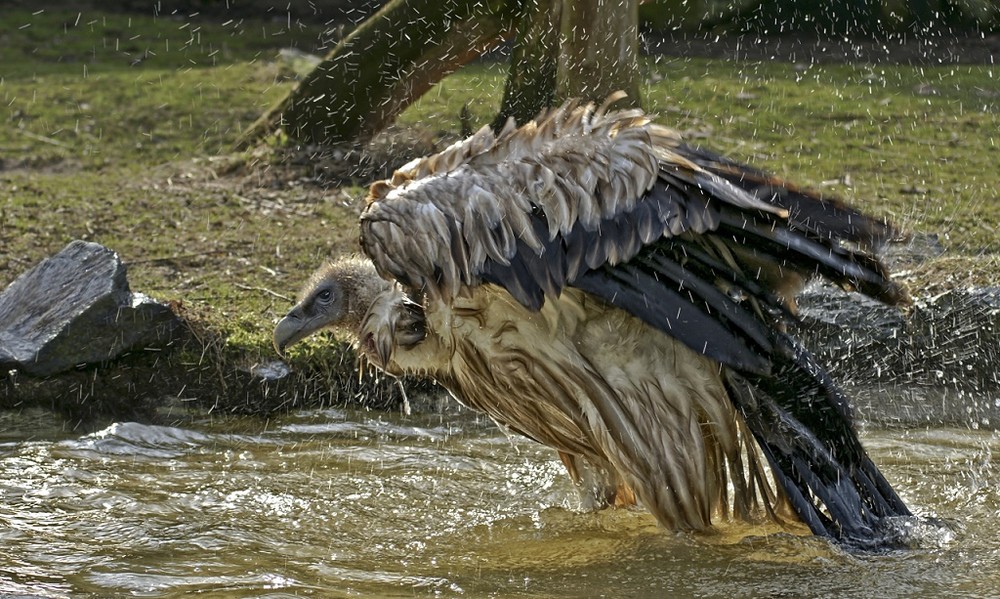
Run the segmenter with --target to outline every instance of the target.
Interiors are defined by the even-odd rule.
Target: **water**
[[[649,516],[635,510],[582,511],[555,455],[527,440],[509,439],[473,414],[407,417],[360,412],[314,411],[272,420],[190,420],[175,428],[116,422],[89,434],[62,430],[58,423],[41,414],[0,415],[0,593],[53,597],[169,597],[198,592],[213,597],[411,597],[415,596],[510,597],[1000,597],[1000,460],[1000,433],[960,429],[867,430],[863,436],[874,457],[914,509],[949,520],[955,532],[931,526],[919,548],[880,555],[848,555],[820,539],[795,536],[773,528],[729,527],[715,535],[670,534],[658,528]]]

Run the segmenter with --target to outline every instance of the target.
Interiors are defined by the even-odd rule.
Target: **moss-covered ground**
[[[355,248],[355,223],[367,183],[390,166],[449,143],[459,136],[459,112],[467,104],[475,126],[489,122],[498,106],[506,67],[486,62],[468,66],[433,89],[367,152],[334,153],[306,147],[294,152],[265,145],[241,153],[231,150],[243,129],[293,85],[294,72],[277,55],[282,47],[314,52],[330,45],[333,28],[275,19],[217,18],[9,9],[0,20],[0,286],[75,238],[97,241],[117,251],[129,265],[132,288],[161,299],[175,301],[234,348],[254,356],[270,356],[269,337],[274,320],[288,308],[299,284],[324,259]],[[945,64],[917,66],[743,61],[661,56],[645,59],[645,103],[660,121],[682,130],[695,141],[891,218],[906,231],[937,235],[947,254],[912,270],[906,277],[918,289],[1000,282],[1000,68],[990,64]],[[303,347],[300,359],[321,360],[314,348]]]

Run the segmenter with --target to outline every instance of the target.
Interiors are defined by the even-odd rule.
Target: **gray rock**
[[[19,277],[0,294],[0,367],[18,370],[36,377],[50,376],[80,366],[108,361],[131,349],[165,346],[181,323],[168,306],[130,291],[124,266],[116,253],[98,244],[74,240],[58,254],[45,260]]]
[[[991,287],[953,290],[934,297],[916,297],[913,307],[905,312],[855,293],[849,293],[827,283],[817,282],[808,286],[798,299],[801,323],[798,333],[813,353],[817,354],[836,378],[845,383],[862,387],[917,387],[923,390],[968,392],[1000,387],[1000,288]],[[882,258],[897,275],[913,267],[941,256],[946,252],[937,235],[914,233],[901,243],[889,243]]]
[[[959,389],[974,390],[1000,387],[1000,288],[979,288],[951,291],[935,297],[919,299],[908,314],[859,295],[847,293],[827,285],[813,284],[799,298],[802,327],[799,334],[810,349],[822,358],[832,372],[845,382],[890,385],[950,386]]]
[[[278,360],[273,360],[263,364],[256,364],[250,368],[250,374],[264,381],[273,381],[283,379],[291,374],[291,368],[285,362]]]
[[[1000,422],[1000,401],[995,394],[1000,387],[1000,288],[990,287],[952,290],[937,296],[917,299],[909,312],[886,306],[858,294],[848,293],[826,284],[812,284],[799,298],[801,324],[796,333],[837,381],[849,387],[864,420],[897,424],[995,425]]]
[[[878,380],[884,384],[901,374],[896,370],[902,357],[900,353],[907,324],[904,313],[897,308],[885,305],[860,294],[846,292],[830,284],[816,282],[809,285],[798,298],[801,327],[797,335],[839,381],[845,383]]]

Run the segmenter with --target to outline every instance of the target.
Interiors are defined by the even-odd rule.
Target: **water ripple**
[[[898,597],[958,594],[988,596],[1000,583],[1000,540],[995,524],[1000,513],[1000,464],[991,458],[1000,450],[998,433],[949,429],[864,432],[876,461],[916,509],[963,523],[953,537],[896,554],[869,557],[846,555],[823,540],[789,534],[774,527],[731,525],[705,536],[667,534],[645,513],[634,510],[583,511],[554,453],[521,438],[509,438],[476,418],[402,417],[327,411],[300,414],[268,422],[249,420],[218,421],[174,427],[118,423],[86,436],[45,440],[29,434],[0,447],[0,593],[52,596],[174,596],[193,593],[224,597],[465,595],[469,596],[841,596]]]

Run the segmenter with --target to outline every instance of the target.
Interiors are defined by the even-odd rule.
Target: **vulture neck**
[[[366,313],[377,297],[391,288],[393,284],[379,276],[371,262],[363,258],[352,258],[338,262],[331,266],[332,273],[341,286],[344,299],[346,305],[342,316],[336,326],[358,339]]]

